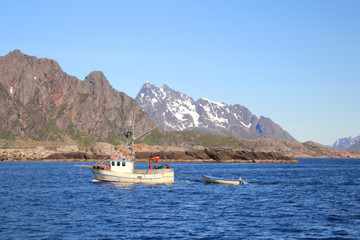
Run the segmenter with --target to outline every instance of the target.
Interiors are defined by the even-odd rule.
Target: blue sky
[[[0,3],[0,56],[19,48],[24,54],[55,59],[65,72],[82,80],[93,70],[102,70],[112,86],[134,98],[144,83],[148,81],[160,87],[166,82],[171,88],[185,93],[196,100],[202,97],[229,104],[239,104],[248,108],[253,114],[270,118],[301,142],[310,140],[331,146],[337,138],[360,135],[360,97],[360,0],[335,1],[329,0],[306,1],[269,1],[213,0],[121,1],[27,1],[5,0]]]

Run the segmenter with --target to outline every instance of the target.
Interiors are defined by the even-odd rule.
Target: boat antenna
[[[131,131],[127,132],[124,133],[125,137],[129,139],[127,144],[126,145],[126,146],[130,146],[131,154],[132,156],[134,152],[134,150],[133,145],[134,147],[134,142],[139,139],[150,133],[152,131],[159,126],[165,122],[163,121],[140,135],[141,136],[135,137],[133,133],[134,133],[134,125],[132,121],[131,124]]]

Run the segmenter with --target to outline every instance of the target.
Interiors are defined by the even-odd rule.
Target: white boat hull
[[[219,178],[212,177],[208,176],[203,176],[204,181],[207,183],[225,184],[230,185],[238,185],[243,183],[238,180],[227,180]]]
[[[174,183],[174,169],[157,169],[146,171],[148,170],[135,170],[134,173],[122,173],[105,170],[91,168],[92,171],[96,179],[103,182],[112,182],[135,183],[146,183],[150,184],[167,183]]]

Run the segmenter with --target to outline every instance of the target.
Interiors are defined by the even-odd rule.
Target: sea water
[[[256,239],[360,239],[360,160],[342,159],[300,159],[298,164],[252,163],[170,163],[175,171],[175,183],[168,185],[94,183],[91,171],[85,168],[73,167],[77,163],[63,162],[0,162],[0,239]],[[250,184],[244,185],[227,185],[205,184],[202,175],[236,179],[241,177]],[[135,163],[137,167],[147,168],[147,163]]]

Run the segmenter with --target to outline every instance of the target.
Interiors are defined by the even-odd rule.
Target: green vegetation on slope
[[[206,147],[230,147],[234,149],[248,149],[242,141],[241,139],[235,137],[229,136],[225,136],[209,134],[203,134],[195,132],[175,132],[167,131],[156,129],[146,136],[145,139],[140,139],[137,143],[145,143],[149,145],[172,146],[182,146],[184,147],[196,145],[200,145]]]

